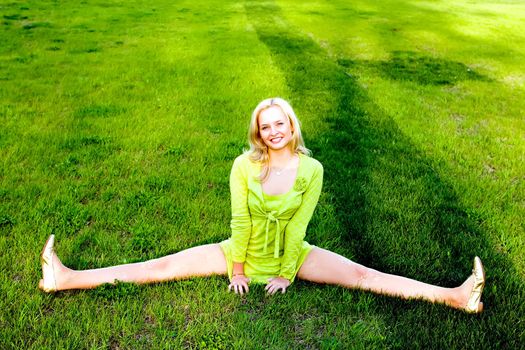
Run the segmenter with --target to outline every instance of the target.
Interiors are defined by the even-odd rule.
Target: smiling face
[[[290,145],[293,135],[293,128],[289,118],[287,117],[279,106],[272,106],[259,113],[258,121],[259,133],[261,139],[268,148],[270,150],[276,151],[281,150]]]

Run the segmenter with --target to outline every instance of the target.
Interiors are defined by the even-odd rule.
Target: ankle
[[[452,297],[453,303],[452,305],[456,308],[461,309],[465,309],[467,305],[470,293],[472,289],[473,280],[471,275],[464,282],[464,283],[457,287],[452,289]]]
[[[75,271],[63,265],[59,258],[55,255],[56,259],[54,261],[54,276],[57,289],[58,290],[63,290],[68,289],[68,285]]]
[[[451,288],[451,292],[450,295],[449,300],[447,304],[454,308],[459,309],[464,309],[467,303],[468,297],[467,298],[464,291],[463,284],[462,286]]]

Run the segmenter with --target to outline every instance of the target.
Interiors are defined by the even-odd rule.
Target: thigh
[[[177,279],[196,276],[223,275],[227,273],[227,266],[224,254],[219,244],[208,244],[190,248],[161,258],[149,261],[150,265],[149,268],[162,274],[164,279]]]
[[[304,280],[319,283],[336,284],[348,287],[356,287],[359,283],[367,274],[369,269],[348,259],[338,254],[322,248],[314,247],[305,260],[298,272],[297,277]]]

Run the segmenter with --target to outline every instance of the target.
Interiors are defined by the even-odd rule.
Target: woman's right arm
[[[249,174],[247,160],[244,156],[240,156],[234,162],[230,176],[230,185],[232,213],[231,226],[232,234],[230,239],[232,244],[233,274],[229,289],[233,288],[236,293],[243,294],[244,290],[248,293],[248,280],[244,275],[244,264],[246,256],[247,245],[251,234],[252,223],[248,205],[248,178]]]

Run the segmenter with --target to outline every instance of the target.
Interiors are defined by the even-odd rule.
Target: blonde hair
[[[279,107],[283,113],[287,116],[290,122],[292,131],[292,140],[290,141],[290,145],[294,153],[301,153],[306,155],[310,155],[310,151],[305,146],[300,127],[300,123],[290,104],[283,99],[278,97],[266,99],[259,103],[252,113],[249,129],[248,138],[250,148],[248,152],[251,160],[253,161],[262,163],[262,169],[258,179],[262,182],[268,178],[270,170],[268,148],[261,138],[259,128],[258,120],[261,113],[262,112],[274,106]]]

